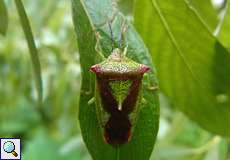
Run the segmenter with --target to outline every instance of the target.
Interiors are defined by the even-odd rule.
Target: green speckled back
[[[107,143],[114,144],[122,144],[126,143],[130,140],[137,121],[142,99],[141,95],[141,89],[143,74],[149,70],[150,68],[144,64],[140,64],[126,57],[124,52],[117,48],[118,49],[114,49],[110,56],[102,62],[91,67],[91,71],[95,73],[97,77],[96,91],[95,92],[97,117],[101,127],[104,139]]]
[[[118,109],[121,110],[123,109],[121,107],[122,103],[128,94],[130,86],[131,86],[132,82],[131,80],[113,80],[115,81],[111,81],[109,84],[111,88],[113,96],[114,96],[118,103]]]

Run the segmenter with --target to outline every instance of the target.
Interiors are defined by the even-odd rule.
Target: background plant
[[[129,0],[118,2],[118,7],[130,22],[134,24],[151,53],[157,69],[161,90],[160,97],[161,109],[160,128],[157,141],[151,159],[157,160],[170,159],[180,160],[215,159],[225,160],[229,158],[229,142],[228,137],[230,132],[228,127],[229,113],[229,83],[230,77],[228,48],[230,43],[229,24],[229,14],[228,1],[214,7],[209,0],[202,1],[194,0],[159,1],[155,0],[136,1]],[[63,0],[35,1],[23,0],[33,34],[40,61],[43,86],[43,101],[42,110],[38,109],[37,100],[36,77],[40,77],[38,72],[34,74],[33,66],[38,67],[31,59],[26,40],[14,2],[0,0],[0,7],[0,56],[0,137],[21,137],[23,141],[23,151],[24,159],[91,159],[81,139],[77,115],[81,80],[78,48],[72,20],[71,3]],[[94,3],[88,0],[83,2]],[[109,42],[103,46],[109,46]],[[225,138],[220,136],[224,134]]]

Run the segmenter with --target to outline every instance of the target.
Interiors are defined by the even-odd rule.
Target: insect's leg
[[[157,85],[153,86],[151,86],[147,89],[154,91],[158,90],[159,88],[159,86]]]
[[[93,80],[93,76],[91,72],[89,75],[90,76],[89,79],[89,85],[90,83],[88,91],[85,92],[86,95],[90,95],[92,92],[92,85],[91,84],[93,83],[91,83]]]
[[[100,41],[100,37],[101,39],[99,32],[96,32],[96,43],[95,48],[96,52],[97,52],[102,60],[105,60],[106,59],[103,54],[103,52],[101,48]]]
[[[153,91],[155,91],[159,89],[159,86],[157,84],[153,84],[153,86],[151,80],[150,82],[150,78],[149,74],[144,74],[144,79],[145,77],[148,83],[148,85],[147,89]]]
[[[95,101],[95,97],[93,97],[88,101],[88,105],[92,105]]]
[[[159,89],[159,86],[157,84],[153,85],[151,85],[152,83],[150,81],[150,76],[148,76],[148,78],[149,84],[148,89],[152,91],[155,91]]]

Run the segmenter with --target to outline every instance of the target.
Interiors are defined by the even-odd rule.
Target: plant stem
[[[21,0],[15,0],[16,7],[20,18],[21,25],[23,29],[27,42],[29,48],[31,59],[33,64],[33,68],[35,73],[35,80],[37,92],[38,98],[38,107],[41,108],[42,104],[42,84],[41,73],[40,60],[39,62],[38,52],[35,43],[33,35],[29,22],[27,15],[22,2]]]

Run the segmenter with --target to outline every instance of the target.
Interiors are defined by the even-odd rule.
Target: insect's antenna
[[[111,46],[112,44],[112,51],[114,49],[115,45],[114,37],[112,29],[111,22],[108,23],[108,24],[110,32],[111,39],[112,41]]]
[[[125,43],[125,34],[127,30],[128,26],[126,25],[126,21],[124,20],[121,27],[121,32],[119,40],[119,48],[121,49],[125,46],[123,46]]]

